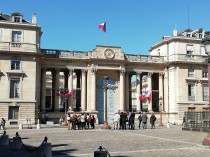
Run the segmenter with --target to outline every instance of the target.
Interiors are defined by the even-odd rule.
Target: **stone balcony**
[[[11,42],[0,42],[0,50],[7,51],[11,51],[26,52],[31,52],[36,53],[38,51],[39,47],[37,44],[28,43],[24,43],[18,42],[19,43]]]

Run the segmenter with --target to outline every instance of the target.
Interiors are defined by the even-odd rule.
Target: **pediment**
[[[125,55],[122,49],[120,48],[122,47],[108,46],[96,46],[96,47],[92,52],[92,58],[102,59],[117,60],[125,60]]]

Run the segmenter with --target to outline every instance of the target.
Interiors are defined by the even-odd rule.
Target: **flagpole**
[[[106,39],[107,41],[106,36],[106,17],[105,20],[105,33],[104,40],[104,44],[106,47],[106,41],[107,43]]]
[[[104,46],[106,46],[106,33],[105,31],[104,38]]]

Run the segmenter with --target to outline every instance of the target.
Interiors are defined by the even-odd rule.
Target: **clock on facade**
[[[105,57],[108,59],[110,59],[114,58],[115,53],[114,52],[112,49],[106,49],[104,52]]]

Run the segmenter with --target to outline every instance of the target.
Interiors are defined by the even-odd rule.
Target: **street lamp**
[[[209,35],[205,37],[202,41],[203,45],[204,43],[205,52],[208,56],[208,79],[209,95],[209,125],[210,123],[210,37]],[[210,127],[208,133],[208,134],[206,138],[202,142],[203,145],[210,146]]]
[[[66,124],[67,118],[66,119],[67,112],[66,114],[67,110],[67,101],[68,97],[71,97],[72,96],[72,92],[65,88],[59,88],[57,91],[56,96],[64,97],[65,107],[65,117],[64,115],[65,121],[64,121]]]
[[[104,118],[104,123],[102,127],[102,129],[111,129],[108,123],[107,116],[107,95],[108,83],[109,77],[108,79],[107,75],[104,76],[103,87],[102,87],[104,90],[104,100],[105,98],[104,103],[104,108],[105,106],[104,112],[105,118],[104,116],[105,120]]]
[[[159,101],[159,106],[160,110],[159,108],[160,112],[160,121],[159,126],[163,126],[162,121],[162,105],[163,101],[162,103],[163,99],[162,96],[160,96]]]

